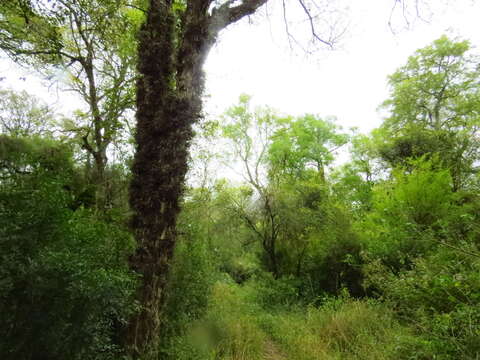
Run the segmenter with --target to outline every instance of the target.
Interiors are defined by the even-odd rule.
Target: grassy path
[[[285,360],[287,359],[283,353],[278,349],[278,347],[272,340],[268,339],[265,343],[264,348],[264,360]]]

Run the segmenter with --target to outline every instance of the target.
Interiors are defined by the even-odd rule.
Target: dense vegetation
[[[417,52],[390,78],[391,96],[384,104],[389,114],[382,126],[368,135],[349,135],[331,120],[312,115],[295,118],[277,115],[269,108],[250,109],[248,97],[244,96],[217,122],[206,127],[204,141],[216,141],[228,163],[238,160],[244,182],[213,179],[209,172],[199,187],[192,187],[185,198],[181,223],[182,241],[177,250],[167,311],[168,336],[164,337],[164,358],[211,359],[476,359],[480,354],[480,280],[478,166],[479,145],[478,138],[478,60],[470,54],[468,41],[455,42],[443,37]],[[351,161],[332,169],[334,149],[350,143]],[[203,153],[203,169],[208,169],[204,159],[216,159]],[[185,272],[185,268],[196,268],[195,274]]]
[[[386,114],[383,124],[368,135],[343,129],[332,119],[310,114],[294,118],[265,107],[253,109],[246,94],[219,119],[204,119],[197,128],[190,163],[190,179],[184,193],[176,234],[179,238],[172,260],[161,318],[159,359],[479,359],[480,353],[480,179],[478,171],[480,151],[480,59],[472,54],[469,43],[443,37],[413,54],[405,65],[389,77],[390,95],[382,106]],[[38,50],[35,65],[46,69],[60,62],[78,61],[70,77],[91,110],[76,113],[77,119],[65,119],[29,94],[2,89],[0,104],[0,353],[1,359],[126,359],[122,344],[130,317],[143,311],[135,296],[141,278],[128,263],[137,249],[131,229],[128,195],[132,161],[131,136],[126,118],[132,105],[132,75],[128,69],[135,60],[132,47],[113,33],[84,27],[95,45],[84,56],[91,60],[102,43],[115,43],[118,69],[112,69],[109,61],[98,59],[93,62],[115,78],[104,77],[97,102],[81,83],[88,83],[88,65],[65,52],[51,60],[45,50]],[[107,1],[104,8],[88,8],[84,19],[96,23],[115,6]],[[137,12],[125,12],[111,23],[137,29]],[[77,27],[63,35],[71,40],[69,50],[75,53]],[[350,160],[340,165],[335,156],[348,150]],[[13,16],[13,32],[25,20]]]

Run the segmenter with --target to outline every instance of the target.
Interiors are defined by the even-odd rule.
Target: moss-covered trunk
[[[138,82],[137,97],[137,119],[136,140],[137,146],[133,166],[133,177],[130,189],[130,203],[134,213],[132,224],[138,248],[131,260],[132,267],[143,277],[138,295],[138,299],[143,308],[131,322],[127,331],[126,345],[132,355],[136,358],[139,354],[156,353],[160,334],[160,316],[169,269],[169,264],[173,254],[176,236],[175,228],[187,167],[189,141],[192,137],[192,125],[200,118],[203,81],[202,66],[210,44],[205,26],[199,21],[197,27],[190,25],[191,30],[180,34],[176,33],[175,19],[170,1],[160,0],[152,0],[146,22],[142,28],[140,36],[138,69],[141,77]],[[207,15],[207,8],[202,12]]]
[[[138,62],[137,107],[136,150],[132,171],[132,180],[130,190],[130,204],[133,211],[132,228],[139,248],[131,259],[131,267],[143,277],[138,292],[138,300],[143,309],[129,322],[125,339],[126,350],[135,358],[156,358],[161,331],[160,325],[162,306],[165,299],[165,290],[176,238],[175,226],[186,173],[189,143],[193,134],[192,125],[200,118],[202,105],[201,98],[204,84],[203,65],[207,55],[218,34],[223,28],[254,12],[268,0],[244,0],[233,7],[234,1],[228,1],[210,10],[213,0],[186,0],[184,10],[173,0],[150,0],[146,20],[139,34]]]

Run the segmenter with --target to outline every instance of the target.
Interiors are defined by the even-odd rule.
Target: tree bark
[[[137,298],[142,308],[140,312],[131,319],[126,332],[125,341],[126,350],[134,358],[155,358],[158,352],[162,306],[165,298],[165,289],[176,238],[176,222],[187,168],[188,148],[193,134],[192,126],[201,116],[204,81],[203,64],[220,30],[244,16],[252,13],[268,0],[246,0],[234,7],[229,6],[234,2],[228,1],[209,15],[210,0],[188,0],[186,9],[178,20],[172,6],[174,0],[150,0],[147,17],[139,35],[139,52],[138,72],[140,76],[137,85],[137,109],[136,150],[132,170],[132,181],[130,187],[130,204],[134,213],[131,226],[138,246],[136,252],[131,258],[131,268],[142,276]]]
[[[196,27],[190,24],[190,29],[185,32],[182,46],[178,53],[178,62],[175,58],[175,20],[170,1],[160,0],[152,0],[146,22],[141,30],[139,49],[140,56],[138,69],[141,76],[137,85],[137,125],[136,142],[137,146],[132,170],[133,174],[130,190],[130,203],[134,213],[132,224],[138,248],[131,260],[132,268],[143,277],[138,296],[142,309],[129,325],[126,342],[130,353],[135,357],[145,353],[156,354],[160,333],[160,315],[169,268],[169,264],[173,254],[176,236],[175,228],[184,181],[187,170],[188,146],[193,134],[192,125],[200,118],[203,81],[202,65],[209,47],[208,33],[198,16]],[[195,20],[186,18],[185,22]]]
[[[96,206],[97,210],[101,212],[105,211],[107,203],[107,190],[106,177],[105,172],[108,160],[106,152],[106,148],[101,150],[93,153],[93,155],[95,162],[94,171],[93,182],[95,186],[95,194]]]

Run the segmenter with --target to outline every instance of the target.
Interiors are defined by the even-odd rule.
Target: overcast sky
[[[346,127],[357,126],[363,133],[379,125],[381,118],[376,109],[388,97],[387,76],[405,63],[408,57],[417,49],[427,45],[444,34],[469,39],[476,48],[480,45],[480,1],[464,0],[450,1],[449,5],[443,0],[429,1],[436,4],[433,9],[421,8],[421,14],[427,21],[407,16],[411,29],[404,29],[407,24],[399,7],[391,17],[393,0],[352,0],[339,3],[348,7],[345,11],[349,24],[348,31],[336,51],[319,51],[313,56],[308,56],[299,51],[292,53],[288,47],[281,24],[255,19],[260,25],[251,25],[246,21],[224,33],[220,42],[211,53],[207,65],[207,93],[210,97],[206,108],[212,113],[220,112],[229,105],[236,102],[239,94],[243,92],[253,95],[255,103],[269,105],[285,113],[292,114],[312,113],[337,116],[338,122]],[[389,18],[394,23],[389,27]]]
[[[397,9],[392,16],[392,5],[395,0],[339,0],[333,1],[323,0],[335,4],[349,24],[348,30],[335,50],[324,50],[308,56],[298,49],[291,51],[286,40],[284,28],[278,8],[271,8],[270,20],[260,16],[242,22],[225,31],[211,53],[206,65],[207,83],[207,112],[212,115],[223,112],[225,108],[236,102],[241,93],[252,94],[254,103],[269,105],[284,113],[295,115],[306,113],[337,116],[339,123],[346,127],[355,126],[365,132],[379,125],[381,118],[376,109],[388,96],[386,77],[404,63],[415,50],[428,44],[443,34],[469,39],[474,47],[480,46],[479,18],[480,14],[480,1],[466,0],[450,1],[450,5],[442,5],[448,0],[430,0],[436,5],[434,9],[422,8],[421,15],[429,21],[408,17],[411,29],[404,29],[408,22],[403,19],[401,9]],[[75,99],[53,87],[47,89],[44,83],[27,74],[21,73],[7,61],[0,61],[0,76],[5,78],[0,85],[17,89],[24,89],[45,99],[60,110],[67,111],[79,106]],[[297,2],[288,0],[292,7]],[[389,18],[394,24],[389,27]]]

